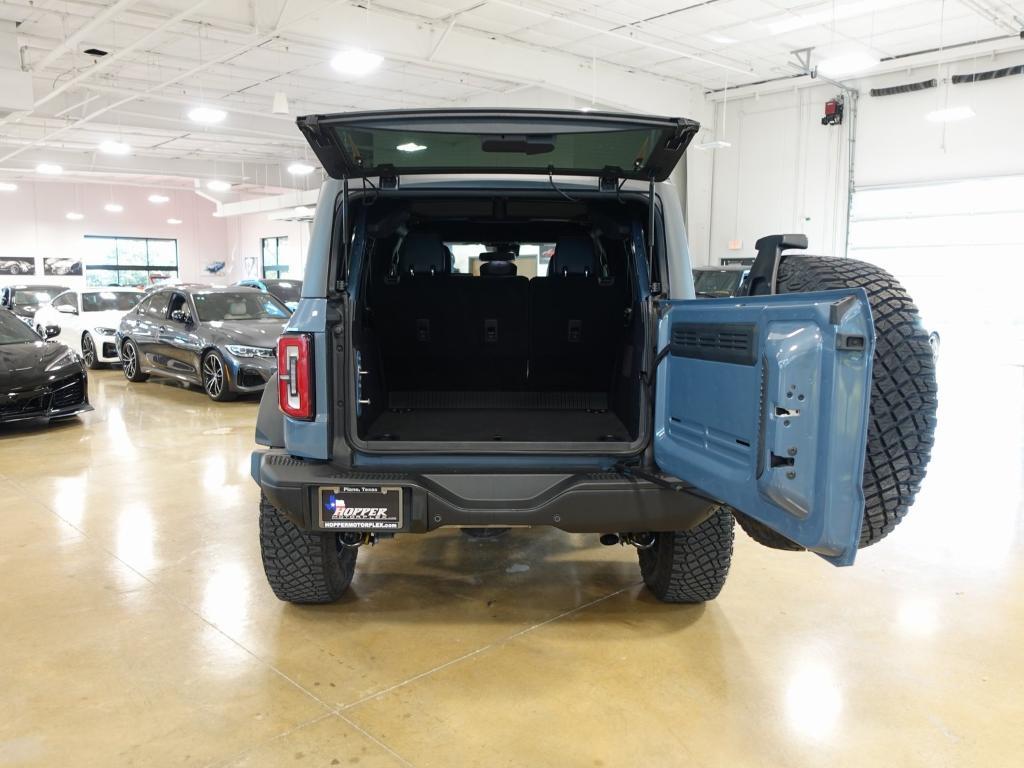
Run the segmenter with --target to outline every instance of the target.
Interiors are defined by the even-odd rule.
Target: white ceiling
[[[35,109],[0,118],[0,179],[32,175],[36,162],[50,159],[83,176],[139,174],[170,179],[223,177],[251,189],[310,188],[320,179],[289,177],[282,166],[310,155],[294,124],[294,115],[335,111],[502,103],[512,95],[536,88],[568,107],[596,103],[614,108],[668,112],[704,91],[793,76],[791,50],[813,47],[815,59],[864,50],[883,60],[896,57],[890,68],[912,66],[914,52],[940,48],[962,57],[965,44],[982,39],[990,51],[1021,45],[1013,36],[1024,20],[1024,0],[595,0],[205,0],[0,0],[0,20],[16,21],[22,65],[33,74]],[[381,69],[361,79],[340,77],[328,64],[335,51],[352,46],[373,50],[386,58]],[[229,111],[226,122],[210,128],[188,120],[186,112],[200,102]],[[132,155],[115,159],[95,151],[105,138],[131,143]],[[271,115],[272,98],[277,90],[288,94],[292,116]],[[110,52],[100,59],[82,53],[93,46]]]

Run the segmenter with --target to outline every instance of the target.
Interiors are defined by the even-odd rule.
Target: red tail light
[[[312,366],[313,359],[312,338],[309,334],[282,335],[278,341],[277,353],[278,369],[279,403],[280,410],[286,415],[297,419],[312,420],[314,416],[314,400]]]

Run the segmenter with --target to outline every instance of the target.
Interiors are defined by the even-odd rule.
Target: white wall
[[[182,278],[224,282],[223,278],[209,276],[203,267],[211,261],[224,260],[228,241],[225,222],[212,216],[213,204],[189,191],[170,191],[139,187],[53,182],[18,182],[19,188],[14,192],[0,192],[0,256],[30,257],[36,260],[36,275],[16,278],[0,274],[0,284],[28,281],[79,285],[84,282],[84,277],[52,277],[43,275],[43,257],[81,258],[83,254],[83,236],[88,235],[169,238],[178,240],[179,274]],[[148,202],[147,197],[156,191],[171,198],[169,202],[159,205]],[[124,205],[124,212],[117,214],[106,212],[103,205],[113,201]],[[81,212],[86,217],[80,221],[69,221],[64,216],[69,211]],[[179,225],[168,225],[167,218],[177,218],[183,222]]]
[[[727,107],[718,102],[714,111],[720,137],[732,141],[732,148],[714,151],[711,224],[705,244],[691,231],[698,260],[705,253],[713,264],[724,257],[753,254],[754,241],[765,234],[802,231],[808,235],[811,253],[838,254],[844,253],[847,194],[847,122],[840,128],[820,125],[825,102],[839,91],[827,85],[759,96],[730,98]],[[942,81],[954,75],[1024,64],[1024,53],[974,59],[852,81],[861,93],[857,126],[855,180],[857,187],[1024,173],[1024,156],[1020,126],[1024,124],[1024,77],[948,86]],[[935,124],[925,121],[924,114],[939,107],[966,105],[974,109],[976,117],[959,123]],[[938,88],[902,95],[870,97],[868,90],[934,78],[940,81]],[[735,238],[743,242],[739,252],[729,250],[728,243]]]
[[[309,240],[309,223],[297,221],[271,221],[266,213],[260,213],[225,218],[227,240],[225,276],[231,283],[244,278],[262,276],[261,247],[263,238],[278,237],[287,237],[285,259],[291,268],[280,276],[303,278]]]

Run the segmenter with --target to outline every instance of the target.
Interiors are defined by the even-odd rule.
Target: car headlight
[[[237,357],[244,357],[248,358],[257,357],[273,357],[275,353],[274,348],[270,348],[236,345],[226,345],[226,349],[233,355]]]
[[[80,358],[78,354],[71,349],[67,349],[64,353],[57,358],[46,367],[46,371],[53,371],[79,362]]]
[[[94,330],[96,333],[102,336],[112,336],[116,334],[116,329],[107,327],[95,327]]]

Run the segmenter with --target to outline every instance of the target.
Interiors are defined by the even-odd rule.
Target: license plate
[[[357,530],[364,531],[401,529],[403,524],[403,499],[402,488],[358,485],[319,487],[319,514],[321,528],[333,530]]]

